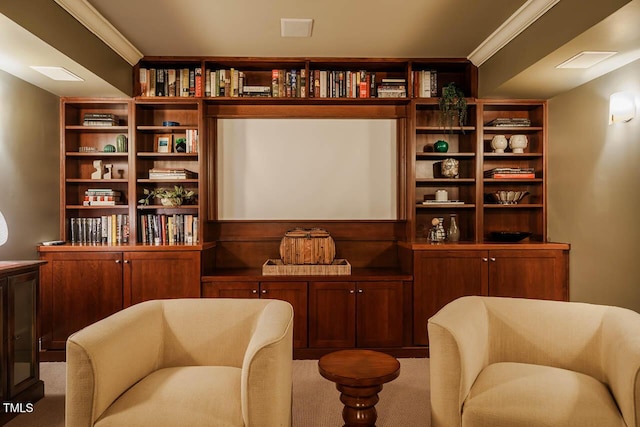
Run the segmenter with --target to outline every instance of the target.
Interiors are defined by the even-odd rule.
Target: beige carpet
[[[391,383],[385,384],[380,394],[380,401],[376,406],[378,413],[377,427],[426,427],[430,426],[429,387],[429,368],[428,359],[399,359],[401,364],[401,372],[399,377]],[[316,360],[295,360],[293,364],[293,427],[338,427],[343,425],[341,416],[342,406],[339,400],[339,394],[334,384],[319,375]],[[5,427],[64,427],[64,399],[65,363],[41,363],[41,377],[45,383],[45,398],[36,403],[33,413],[20,415],[8,423]]]

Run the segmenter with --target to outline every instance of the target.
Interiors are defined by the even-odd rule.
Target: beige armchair
[[[148,301],[127,308],[72,335],[67,343],[66,427],[205,426],[233,426],[286,427],[291,425],[292,355],[292,332],[293,310],[290,304],[276,300],[210,299],[177,299]]]
[[[621,308],[580,303],[475,296],[460,298],[448,304],[428,321],[430,356],[432,427],[535,427],[539,426],[552,427],[640,427],[640,313]]]

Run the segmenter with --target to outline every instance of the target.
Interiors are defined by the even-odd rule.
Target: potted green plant
[[[463,91],[452,82],[443,87],[442,95],[439,101],[439,107],[441,115],[441,123],[443,127],[449,130],[449,133],[452,133],[453,127],[456,122],[458,126],[463,127],[467,116],[467,102]]]
[[[179,186],[175,185],[173,189],[159,188],[151,190],[147,189],[144,189],[144,195],[146,196],[138,201],[141,205],[149,205],[150,200],[154,198],[160,199],[163,206],[180,206],[186,201],[190,201],[194,199],[195,195],[194,191],[189,190],[185,190],[183,186]]]

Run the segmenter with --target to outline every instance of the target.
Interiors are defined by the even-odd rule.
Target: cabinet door
[[[309,282],[309,348],[349,348],[355,346],[355,282]]]
[[[259,282],[255,281],[233,281],[229,282],[225,281],[223,282],[204,282],[202,288],[202,296],[209,298],[259,298]]]
[[[568,300],[567,270],[568,257],[563,250],[496,250],[489,253],[490,260],[489,277],[489,295],[494,296],[517,297],[553,300]]]
[[[184,298],[200,298],[200,253],[196,251],[150,252],[131,252],[125,254],[125,306],[132,305],[143,301],[155,299]]]
[[[427,328],[427,320],[448,303],[462,296],[471,295],[486,295],[488,287],[488,264],[486,251],[469,251],[465,250],[453,251],[445,251],[435,250],[415,252],[414,257],[414,345],[428,345]]]
[[[39,379],[39,369],[36,340],[36,296],[38,285],[38,271],[31,271],[26,273],[9,276],[7,293],[8,303],[7,323],[8,353],[8,397],[11,398],[28,388]]]
[[[403,343],[403,286],[401,281],[381,281],[379,282],[358,282],[357,287],[357,304],[356,308],[357,318],[357,347],[401,347]]]
[[[293,344],[294,348],[307,348],[307,282],[262,282],[260,285],[260,298],[268,298],[277,299],[289,302],[293,306],[294,312]]]
[[[118,311],[123,308],[122,263],[122,252],[60,252],[58,253],[47,253],[43,258],[49,262],[41,267],[40,333],[42,338],[42,347],[49,350],[64,349],[69,335]]]

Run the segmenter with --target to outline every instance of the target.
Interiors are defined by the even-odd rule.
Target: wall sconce
[[[623,122],[627,122],[634,118],[636,112],[635,99],[633,93],[627,92],[618,92],[611,94],[610,99],[609,124]]]
[[[0,213],[0,246],[4,245],[8,239],[8,229],[6,221],[1,211]]]

